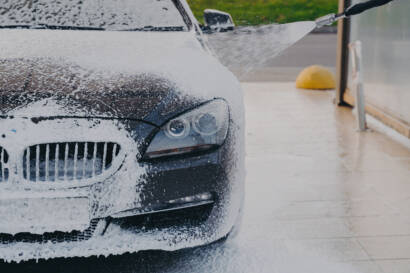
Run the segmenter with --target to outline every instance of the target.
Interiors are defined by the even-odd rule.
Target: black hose
[[[345,16],[349,17],[350,16],[359,14],[369,9],[381,6],[393,1],[394,0],[371,0],[366,2],[360,3],[350,7],[344,12]]]

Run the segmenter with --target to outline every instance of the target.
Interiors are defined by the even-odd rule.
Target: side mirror
[[[205,25],[202,29],[203,31],[207,33],[218,32],[225,32],[234,30],[235,26],[231,15],[228,13],[216,10],[210,9],[206,9],[204,12],[204,17]]]

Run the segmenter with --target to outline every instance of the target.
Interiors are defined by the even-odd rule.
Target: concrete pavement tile
[[[346,238],[353,237],[354,235],[349,228],[348,224],[344,218],[322,218],[320,219],[306,219],[302,220],[282,221],[277,221],[273,222],[274,227],[278,230],[282,230],[287,238],[294,239],[300,239],[333,238]]]
[[[403,260],[380,260],[375,262],[382,268],[383,272],[384,273],[410,273],[410,259],[407,259]]]
[[[404,158],[406,159],[398,159],[399,164],[403,165],[404,167],[405,169],[406,167],[409,176],[410,178],[410,159],[408,158]]]
[[[376,190],[383,199],[390,204],[396,201],[405,200],[410,198],[410,176],[407,176],[407,173],[400,172],[396,173],[388,173],[384,174],[376,173],[374,175],[379,177],[379,179],[375,179],[372,184]]]
[[[390,206],[381,201],[379,198],[371,196],[371,199],[357,199],[349,201],[349,207],[348,216],[353,217],[359,217],[380,216],[389,216],[398,215],[398,212]]]
[[[372,171],[362,172],[353,172],[350,176],[346,176],[345,186],[349,193],[354,194],[358,188],[362,187],[371,188],[374,192],[374,196],[369,199],[380,199],[384,203],[389,204],[396,200],[401,200],[405,199],[410,198],[410,177],[407,172],[402,170],[397,172]],[[355,198],[358,196],[353,196],[350,198]]]
[[[410,151],[402,145],[393,141],[392,141],[386,137],[386,141],[387,145],[383,145],[380,147],[383,152],[388,155],[395,159],[404,160],[406,165],[407,163],[409,167],[410,165]]]
[[[383,171],[396,172],[405,171],[404,167],[400,165],[397,161],[387,156],[379,157],[375,157],[370,155],[366,155],[365,156],[366,152],[360,151],[359,155],[355,156],[348,156],[344,157],[343,161],[345,165],[350,171],[355,172],[372,172],[374,171],[379,172]]]
[[[308,219],[325,218],[346,217],[348,209],[346,202],[342,201],[309,201],[303,202],[292,202],[287,206],[279,210],[274,212],[274,217],[279,220],[299,220]]]
[[[410,236],[387,236],[383,237],[379,237],[357,238],[358,241],[363,247],[370,256],[374,259],[410,259]]]
[[[353,269],[355,273],[384,273],[381,269],[375,262],[371,261],[361,261],[359,262],[350,262],[349,264]]]
[[[340,109],[336,115],[338,124],[338,131],[342,141],[340,143],[341,147],[343,148],[347,155],[357,158],[359,156],[374,156],[379,159],[384,157],[391,158],[406,158],[410,157],[410,150],[401,144],[392,140],[389,136],[375,131],[368,131],[364,133],[359,133],[356,129],[355,125],[356,121],[353,117],[351,110],[344,111],[344,109]],[[346,124],[353,124],[353,127],[346,126]],[[352,117],[345,117],[350,115]]]
[[[275,212],[275,218],[282,220],[292,220],[316,218],[327,218],[350,217],[383,216],[394,215],[394,210],[377,200],[360,200],[356,201],[317,201],[295,202],[290,203],[287,207]]]
[[[280,154],[267,154],[250,158],[253,159],[260,160],[262,165],[259,169],[266,169],[273,173],[288,172],[296,172],[294,171],[303,172],[347,172],[347,170],[341,162],[336,158],[318,158],[314,156],[304,156]]]
[[[327,239],[305,240],[299,240],[295,241],[308,252],[318,254],[333,260],[336,260],[341,262],[354,261],[370,261],[369,257],[359,244],[355,239],[347,238],[346,239],[342,238],[343,239]]]
[[[348,219],[351,230],[356,237],[377,236],[410,236],[410,222],[406,222],[400,215],[389,215],[391,216],[352,217]]]
[[[289,186],[283,187],[285,186],[276,185],[275,190],[276,188],[276,194],[281,195],[277,198],[286,198],[287,201],[343,201],[347,200],[345,193],[337,187],[331,185],[327,186],[316,186],[318,185],[304,186],[296,184]]]
[[[392,200],[391,202],[391,206],[402,215],[403,219],[404,219],[408,222],[410,222],[410,198],[406,198],[408,199],[400,200]]]
[[[355,261],[353,262],[349,262],[348,264],[358,273],[384,273],[378,264],[373,261]]]

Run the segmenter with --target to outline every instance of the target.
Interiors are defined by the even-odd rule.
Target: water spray
[[[294,44],[317,28],[332,24],[341,19],[362,13],[367,10],[387,4],[394,0],[372,0],[359,3],[348,8],[343,12],[339,14],[330,14],[322,17],[314,21],[304,21],[285,24],[273,24],[254,27],[242,27],[236,28],[232,31],[220,32],[213,32],[207,37],[214,52],[219,58],[221,62],[239,75],[245,75],[249,72],[254,71],[258,68],[264,67],[266,63],[276,57]]]
[[[315,22],[318,28],[328,25],[331,25],[341,19],[343,19],[351,16],[360,14],[370,9],[381,6],[385,5],[393,1],[394,0],[369,0],[369,1],[361,3],[359,3],[348,8],[343,12],[338,14],[331,14],[318,18]]]

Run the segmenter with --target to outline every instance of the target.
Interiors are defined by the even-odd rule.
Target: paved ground
[[[292,83],[243,83],[246,92],[247,144],[247,193],[243,228],[239,236],[234,240],[199,249],[174,253],[154,252],[108,258],[75,259],[7,266],[0,266],[0,272],[116,272],[166,272],[271,273],[410,273],[410,150],[377,132],[359,133],[355,130],[355,120],[350,109],[336,107],[331,103],[334,93],[295,90]]]
[[[321,253],[334,260],[353,265],[359,272],[410,273],[410,150],[377,132],[357,133],[354,116],[349,108],[335,108],[331,102],[334,92],[299,91],[292,88],[293,84],[244,83],[246,91],[248,146],[248,165],[247,190],[248,198],[247,223],[251,222],[260,223],[251,204],[257,202],[260,209],[266,208],[263,222],[270,216],[274,227],[286,234],[282,236],[312,251],[308,253]],[[269,236],[277,236],[278,231],[272,230]],[[318,268],[316,272],[329,272]]]

